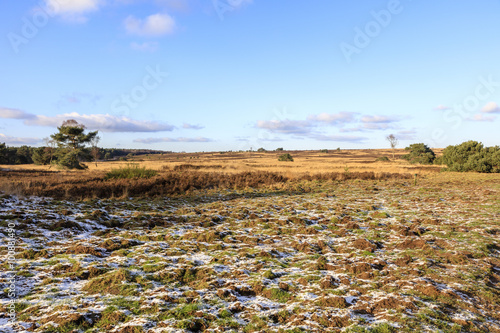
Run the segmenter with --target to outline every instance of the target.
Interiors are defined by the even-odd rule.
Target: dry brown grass
[[[46,166],[24,165],[3,167],[11,171],[0,171],[0,190],[14,194],[48,196],[60,198],[105,198],[135,196],[145,196],[149,197],[184,194],[200,190],[235,189],[269,187],[303,181],[341,181],[351,179],[410,179],[415,174],[429,176],[439,171],[441,167],[411,165],[406,161],[397,158],[388,162],[375,161],[380,156],[392,156],[391,150],[346,150],[325,152],[313,151],[290,151],[295,162],[278,162],[277,156],[287,152],[193,153],[178,153],[140,157],[127,161],[100,162],[97,167],[92,163],[88,163],[89,169],[82,171],[66,171],[50,169]],[[158,176],[148,179],[125,179],[105,180],[106,171],[125,166],[131,163],[159,171]],[[405,150],[398,150],[396,157],[403,155]]]
[[[233,173],[256,171],[265,171],[292,174],[303,173],[313,174],[331,172],[344,172],[347,165],[350,172],[372,172],[379,173],[383,172],[398,173],[432,173],[438,171],[439,167],[433,166],[419,166],[413,165],[399,158],[407,152],[403,149],[396,150],[396,159],[392,161],[392,149],[366,149],[364,150],[344,150],[340,151],[332,150],[327,153],[316,151],[246,152],[229,152],[221,153],[217,152],[201,153],[173,153],[161,155],[148,155],[136,157],[128,161],[116,161],[100,162],[97,167],[92,163],[87,163],[88,171],[108,171],[115,168],[123,167],[132,162],[155,170],[175,169],[187,164],[195,166],[191,168],[202,171]],[[28,165],[0,166],[12,170],[21,170],[28,169],[42,171],[53,171],[55,167]],[[294,157],[294,162],[278,162],[278,156],[284,153],[289,153]],[[391,162],[379,162],[375,160],[383,155],[390,158]],[[434,151],[439,155],[440,149]]]
[[[413,176],[409,174],[364,172],[345,173],[335,172],[311,175],[305,174],[297,174],[292,177],[277,173],[259,171],[235,173],[188,171],[181,172],[165,171],[152,178],[144,179],[106,179],[104,172],[82,173],[53,173],[23,170],[0,173],[0,189],[6,193],[29,196],[46,196],[63,199],[113,198],[136,197],[156,197],[176,195],[184,195],[199,191],[228,189],[233,190],[239,190],[251,188],[264,188],[283,191],[293,191],[297,189],[295,185],[301,182],[322,181],[342,181],[356,179],[370,180],[409,179]],[[299,191],[305,190],[299,187]]]

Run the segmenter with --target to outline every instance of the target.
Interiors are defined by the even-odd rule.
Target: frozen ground
[[[0,294],[0,332],[182,332],[186,331],[227,332],[363,332],[369,329],[375,332],[500,332],[500,241],[500,195],[498,185],[484,183],[461,186],[429,184],[415,187],[403,182],[379,183],[355,181],[343,184],[323,184],[311,192],[302,194],[256,193],[250,196],[221,195],[194,199],[120,200],[69,202],[38,198],[20,198],[5,196],[0,199],[0,258],[2,290]],[[12,272],[7,260],[8,222],[16,223],[16,261]],[[16,321],[8,322],[9,287],[6,280],[15,276]]]

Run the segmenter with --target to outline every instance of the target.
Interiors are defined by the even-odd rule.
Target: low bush
[[[404,149],[409,152],[409,154],[403,155],[402,158],[407,160],[414,165],[415,163],[422,164],[433,164],[435,157],[435,153],[428,146],[423,143],[415,143],[417,144],[412,144]]]
[[[293,162],[294,160],[292,156],[288,153],[285,154],[281,155],[280,155],[278,159],[278,161],[289,161]]]
[[[375,160],[378,161],[384,162],[388,162],[390,161],[388,157],[384,156],[380,157],[379,157]]]

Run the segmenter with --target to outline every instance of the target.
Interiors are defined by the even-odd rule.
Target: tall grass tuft
[[[157,175],[157,171],[150,169],[145,168],[147,167],[140,167],[136,164],[127,164],[127,166],[116,169],[112,169],[112,170],[106,173],[105,179],[131,179],[146,178],[150,178]]]

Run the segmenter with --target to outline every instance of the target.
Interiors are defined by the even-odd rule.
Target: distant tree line
[[[49,165],[51,162],[51,156],[53,162],[57,161],[57,157],[59,148],[46,146],[38,147],[33,147],[24,145],[20,147],[9,147],[4,143],[0,143],[0,164],[6,165],[27,164]],[[170,153],[166,151],[149,150],[145,149],[130,149],[108,148],[98,148],[98,160],[116,160],[122,157],[127,157],[144,155]],[[93,157],[91,156],[83,161],[92,161]]]
[[[10,165],[21,164],[29,164],[33,163],[32,156],[37,148],[35,148],[24,145],[20,147],[7,147],[5,143],[0,143],[0,164],[6,164]]]
[[[4,143],[0,143],[0,164],[6,165],[29,164],[48,165],[57,160],[58,152],[59,148],[46,146],[38,147],[33,147],[24,145],[20,147],[9,147]],[[122,157],[127,157],[144,155],[155,154],[169,153],[171,152],[142,149],[130,149],[108,148],[98,148],[98,160],[116,160]],[[93,157],[91,156],[82,160],[86,161],[92,161]]]

